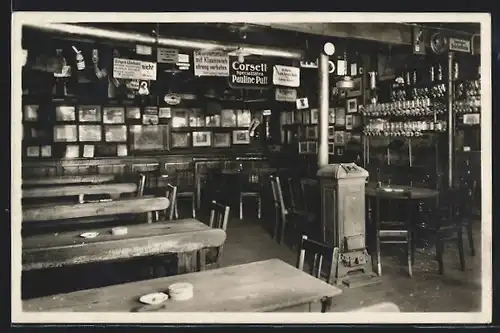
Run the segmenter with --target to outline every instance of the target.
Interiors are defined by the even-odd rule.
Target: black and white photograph
[[[491,112],[491,19],[488,13],[242,13],[127,13],[15,12],[12,23],[12,185],[11,221],[12,267],[12,322],[42,324],[65,323],[97,324],[116,323],[250,324],[388,323],[489,323],[492,315]],[[297,90],[293,97],[276,101],[275,90]]]

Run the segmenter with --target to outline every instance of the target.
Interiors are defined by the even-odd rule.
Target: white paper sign
[[[302,109],[306,109],[309,108],[308,98],[307,97],[305,98],[300,98],[296,100],[296,106],[298,110]]]
[[[225,77],[229,76],[229,57],[226,53],[218,51],[196,51],[193,58],[194,62],[194,74],[197,76],[214,76]]]
[[[293,87],[299,87],[300,83],[300,68],[296,67],[287,66],[279,65],[275,65],[273,68],[273,84],[282,86]]]
[[[178,50],[176,49],[158,48],[157,55],[157,61],[160,63],[177,63],[177,62],[179,58]]]
[[[277,87],[275,91],[275,97],[276,101],[292,102],[296,101],[297,97],[297,90],[295,89],[289,88],[285,88]]]
[[[157,63],[128,59],[118,58],[114,58],[113,67],[113,74],[114,78],[120,79],[143,80],[156,80],[157,74]]]

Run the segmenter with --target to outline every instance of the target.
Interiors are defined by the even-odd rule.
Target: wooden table
[[[80,197],[80,202],[82,202],[84,195],[108,194],[113,198],[118,199],[121,194],[126,193],[133,193],[137,191],[137,185],[133,183],[118,183],[114,184],[104,184],[82,185],[67,185],[61,186],[39,187],[24,189],[22,191],[22,195],[23,199],[28,198],[48,198],[55,197],[78,196]]]
[[[39,178],[31,178],[22,180],[22,185],[36,186],[47,185],[56,185],[79,184],[96,184],[110,182],[115,179],[115,175],[81,175],[77,176],[59,176]]]
[[[86,231],[63,232],[56,235],[52,234],[37,235],[23,238],[22,251],[22,262],[24,271],[50,268],[120,259],[169,253],[186,253],[210,247],[218,247],[224,244],[226,237],[224,230],[211,228],[207,225],[195,219],[181,219],[183,220],[165,221],[148,224],[131,225],[127,226],[129,232],[125,235],[112,235],[109,228],[91,229],[87,231],[94,231],[99,233],[98,237],[87,239],[82,238],[78,235]],[[186,265],[182,261],[179,265]]]
[[[401,192],[384,192],[384,198],[391,199],[408,199],[404,195],[404,191],[411,191],[411,199],[419,200],[437,197],[439,195],[439,191],[434,189],[425,188],[402,185],[397,185],[382,185],[381,189],[387,188],[393,189]],[[366,196],[376,196],[377,182],[370,182],[366,184],[365,191]]]
[[[191,300],[183,301],[166,300],[165,307],[157,310],[167,312],[269,312],[311,303],[319,300],[324,297],[335,297],[343,292],[338,288],[320,280],[278,259],[271,259],[263,261],[199,272],[112,286],[32,299],[23,301],[23,311],[100,312],[131,312],[142,306],[138,300],[140,296],[154,292],[165,292],[172,283],[187,282],[192,284],[194,288],[194,296]]]
[[[32,223],[57,220],[72,219],[87,217],[94,217],[125,214],[133,214],[150,213],[167,209],[169,206],[169,200],[164,197],[136,197],[134,198],[127,198],[114,201],[72,204],[31,206],[23,208],[23,214],[22,219],[23,223]]]

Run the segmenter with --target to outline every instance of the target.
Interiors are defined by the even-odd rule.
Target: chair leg
[[[257,202],[258,206],[257,215],[258,219],[261,219],[261,214],[262,204],[260,194],[257,198]]]
[[[472,221],[468,220],[466,225],[467,229],[469,245],[469,248],[471,256],[475,256],[475,249],[474,245],[472,225]]]
[[[407,236],[407,255],[408,269],[408,273],[409,277],[412,277],[413,275],[412,269],[413,257],[413,241],[412,232],[410,231],[408,231]]]
[[[192,201],[192,217],[195,218],[196,218],[196,199],[194,195],[193,194]]]
[[[464,271],[465,271],[465,259],[464,250],[463,235],[463,231],[462,226],[460,226],[457,231],[458,235],[457,236],[459,256],[461,270]]]
[[[382,276],[381,258],[380,249],[380,238],[378,234],[377,233],[375,241],[376,243],[376,250],[375,248],[376,255],[377,273],[378,276]]]
[[[443,260],[444,246],[444,242],[441,238],[439,234],[436,234],[435,247],[436,245],[436,258],[438,262],[439,270],[439,274],[444,274],[444,265]]]
[[[174,215],[177,220],[179,218],[178,214],[178,211],[177,200],[174,204],[174,209],[173,207],[174,211]]]
[[[240,193],[239,200],[239,217],[241,221],[243,218],[243,197]]]
[[[415,263],[416,244],[416,235],[415,231],[412,231],[412,235],[411,242],[412,246],[411,247],[411,262],[413,266]]]

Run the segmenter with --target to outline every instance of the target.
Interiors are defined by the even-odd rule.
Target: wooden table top
[[[81,185],[74,185],[54,186],[30,188],[21,190],[23,198],[46,198],[53,197],[74,196],[83,195],[106,194],[113,194],[132,193],[137,190],[137,185],[133,183],[116,183],[112,184],[103,184]]]
[[[218,247],[224,244],[226,237],[224,230],[211,228],[207,225],[195,219],[190,218],[171,221],[163,221],[147,224],[127,225],[128,233],[124,235],[111,235],[111,228],[104,228],[65,232],[55,234],[46,234],[23,237],[22,256],[23,270],[27,271],[37,269],[41,269],[94,262],[166,253],[181,253],[194,251],[209,247]],[[98,237],[86,239],[79,236],[84,232],[99,232]]]
[[[37,185],[53,185],[76,184],[89,184],[87,183],[95,184],[109,182],[115,179],[114,175],[76,175],[74,176],[58,176],[39,178],[31,178],[22,180],[22,185],[28,185],[32,186]]]
[[[185,282],[192,283],[194,290],[194,296],[191,300],[181,301],[167,300],[164,307],[156,311],[171,312],[267,312],[310,303],[319,300],[324,297],[335,297],[343,292],[338,288],[328,284],[278,259],[268,260],[204,271],[118,285],[32,299],[23,301],[23,311],[98,312],[132,312],[143,305],[138,300],[140,296],[154,292],[165,292],[172,283]]]
[[[59,220],[95,216],[101,216],[127,214],[136,214],[145,213],[163,210],[168,208],[170,203],[168,199],[164,197],[135,197],[133,198],[126,198],[114,201],[85,203],[42,206],[31,206],[23,208],[23,223],[28,222],[33,222]]]
[[[420,187],[416,187],[404,185],[390,184],[392,185],[382,185],[381,189],[388,189],[397,190],[394,192],[384,191],[384,197],[391,199],[407,199],[404,194],[405,191],[411,191],[411,198],[416,200],[421,199],[425,199],[437,197],[439,195],[439,191],[434,189]],[[368,196],[376,196],[377,182],[367,182],[365,189],[365,194]]]

